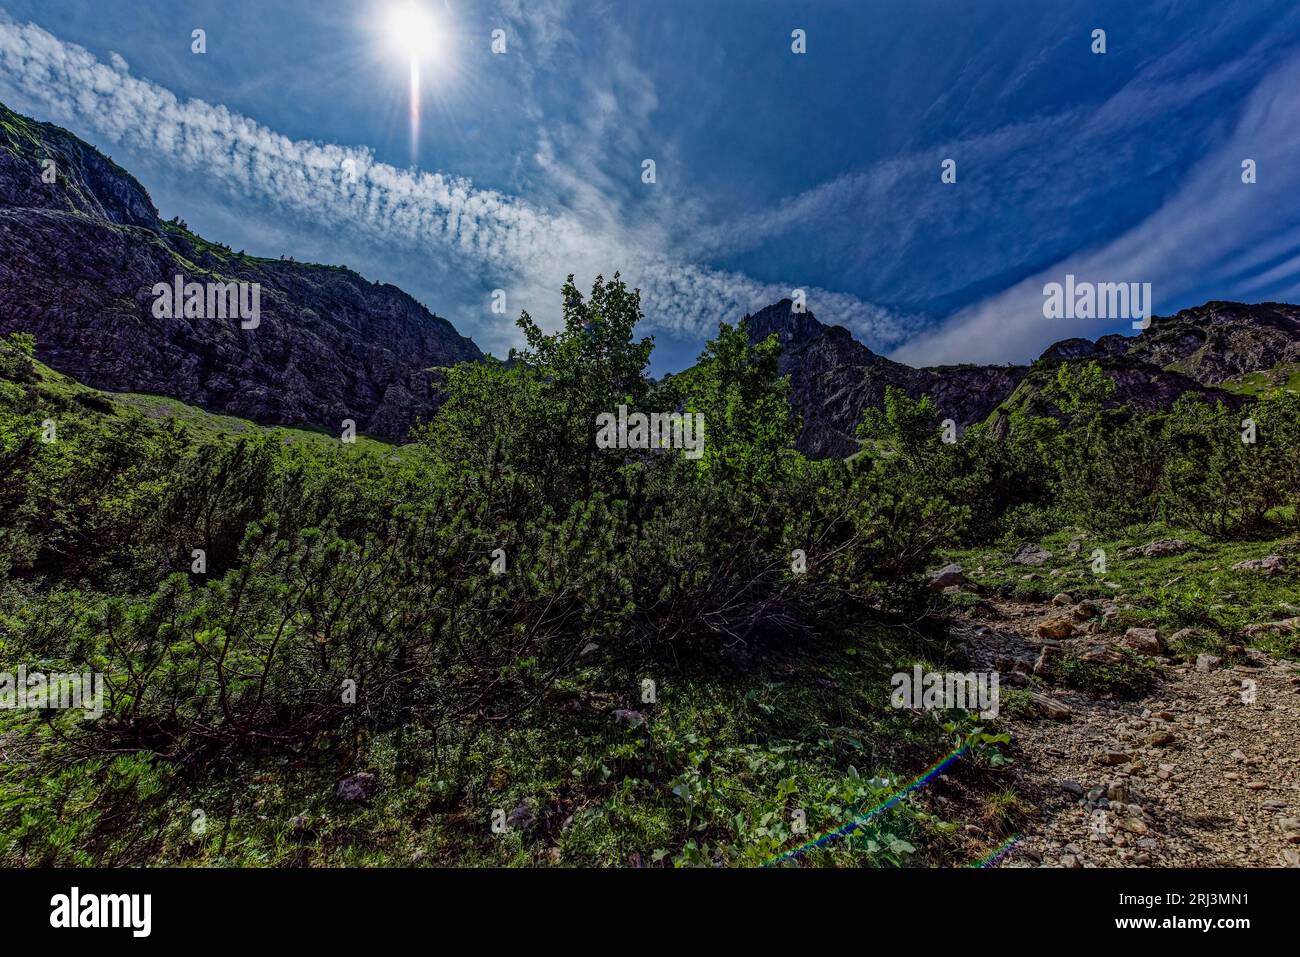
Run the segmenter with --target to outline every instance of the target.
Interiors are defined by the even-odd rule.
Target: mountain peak
[[[751,342],[760,342],[775,333],[784,351],[800,347],[834,328],[816,320],[811,312],[796,310],[791,298],[784,298],[745,318]]]
[[[7,205],[17,208],[37,208],[55,210],[104,220],[122,226],[132,226],[160,233],[157,210],[143,185],[99,150],[62,128],[23,116],[0,103],[0,154],[6,154],[0,191]],[[58,178],[57,184],[45,183],[46,161],[52,161]]]

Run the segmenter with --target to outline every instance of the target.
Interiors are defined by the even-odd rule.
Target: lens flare
[[[413,1],[394,5],[388,12],[386,24],[388,38],[395,50],[409,61],[409,124],[411,157],[413,163],[417,156],[420,126],[421,64],[433,58],[438,52],[442,33],[436,20],[428,11]]]

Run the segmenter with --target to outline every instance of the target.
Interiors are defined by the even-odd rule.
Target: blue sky
[[[559,318],[558,284],[572,271],[582,285],[619,269],[643,290],[657,373],[689,364],[713,328],[802,287],[819,319],[846,324],[870,347],[913,363],[1027,360],[1061,337],[1123,331],[1128,322],[1043,319],[1041,286],[1070,272],[1099,281],[1150,281],[1159,314],[1212,299],[1295,300],[1300,288],[1300,9],[1288,1],[1105,3],[920,0],[878,2],[418,0],[437,20],[438,43],[422,63],[419,137],[410,142],[407,58],[384,29],[393,0],[191,0],[183,5],[129,0],[0,0],[0,101],[71,129],[128,167],[149,189],[164,216],[181,215],[199,234],[257,254],[344,264],[404,288],[496,354],[519,342],[512,320],[525,308],[547,325]],[[1256,159],[1258,183],[1242,184],[1240,162]],[[957,160],[957,183],[940,183],[943,159]],[[207,53],[191,53],[193,28],[207,31]],[[507,315],[491,312],[493,289],[506,290]],[[793,29],[806,30],[807,53],[791,52]],[[1091,52],[1093,29],[1106,30],[1107,53]],[[506,53],[491,52],[494,29],[505,30]],[[656,183],[642,182],[644,159],[656,161]]]

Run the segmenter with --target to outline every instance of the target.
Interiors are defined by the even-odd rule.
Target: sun
[[[441,32],[435,18],[429,11],[413,0],[402,0],[389,9],[386,22],[387,35],[396,50],[413,61],[419,62],[435,55],[439,49]]]
[[[375,0],[365,17],[365,24],[376,40],[376,56],[404,74],[407,80],[407,120],[409,129],[411,163],[418,161],[422,115],[422,100],[427,92],[445,98],[449,92],[448,82],[455,77],[455,53],[460,44],[446,0]]]

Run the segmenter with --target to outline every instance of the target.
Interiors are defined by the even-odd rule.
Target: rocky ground
[[[1231,661],[1203,654],[1195,663],[1181,663],[1163,655],[1166,640],[1152,629],[1131,629],[1119,636],[1107,627],[1119,606],[1113,602],[1075,602],[1063,593],[1048,605],[992,598],[955,626],[974,664],[1003,674],[1003,695],[1020,686],[1022,706],[1004,717],[1017,745],[1018,791],[1035,808],[1002,866],[1123,867],[1300,866],[1300,677],[1294,664],[1275,660],[1254,649],[1238,648]],[[1158,663],[1164,678],[1144,697],[1128,700],[1066,688],[1059,679],[1059,663],[1068,655],[1104,662],[1119,655],[1125,646]]]

